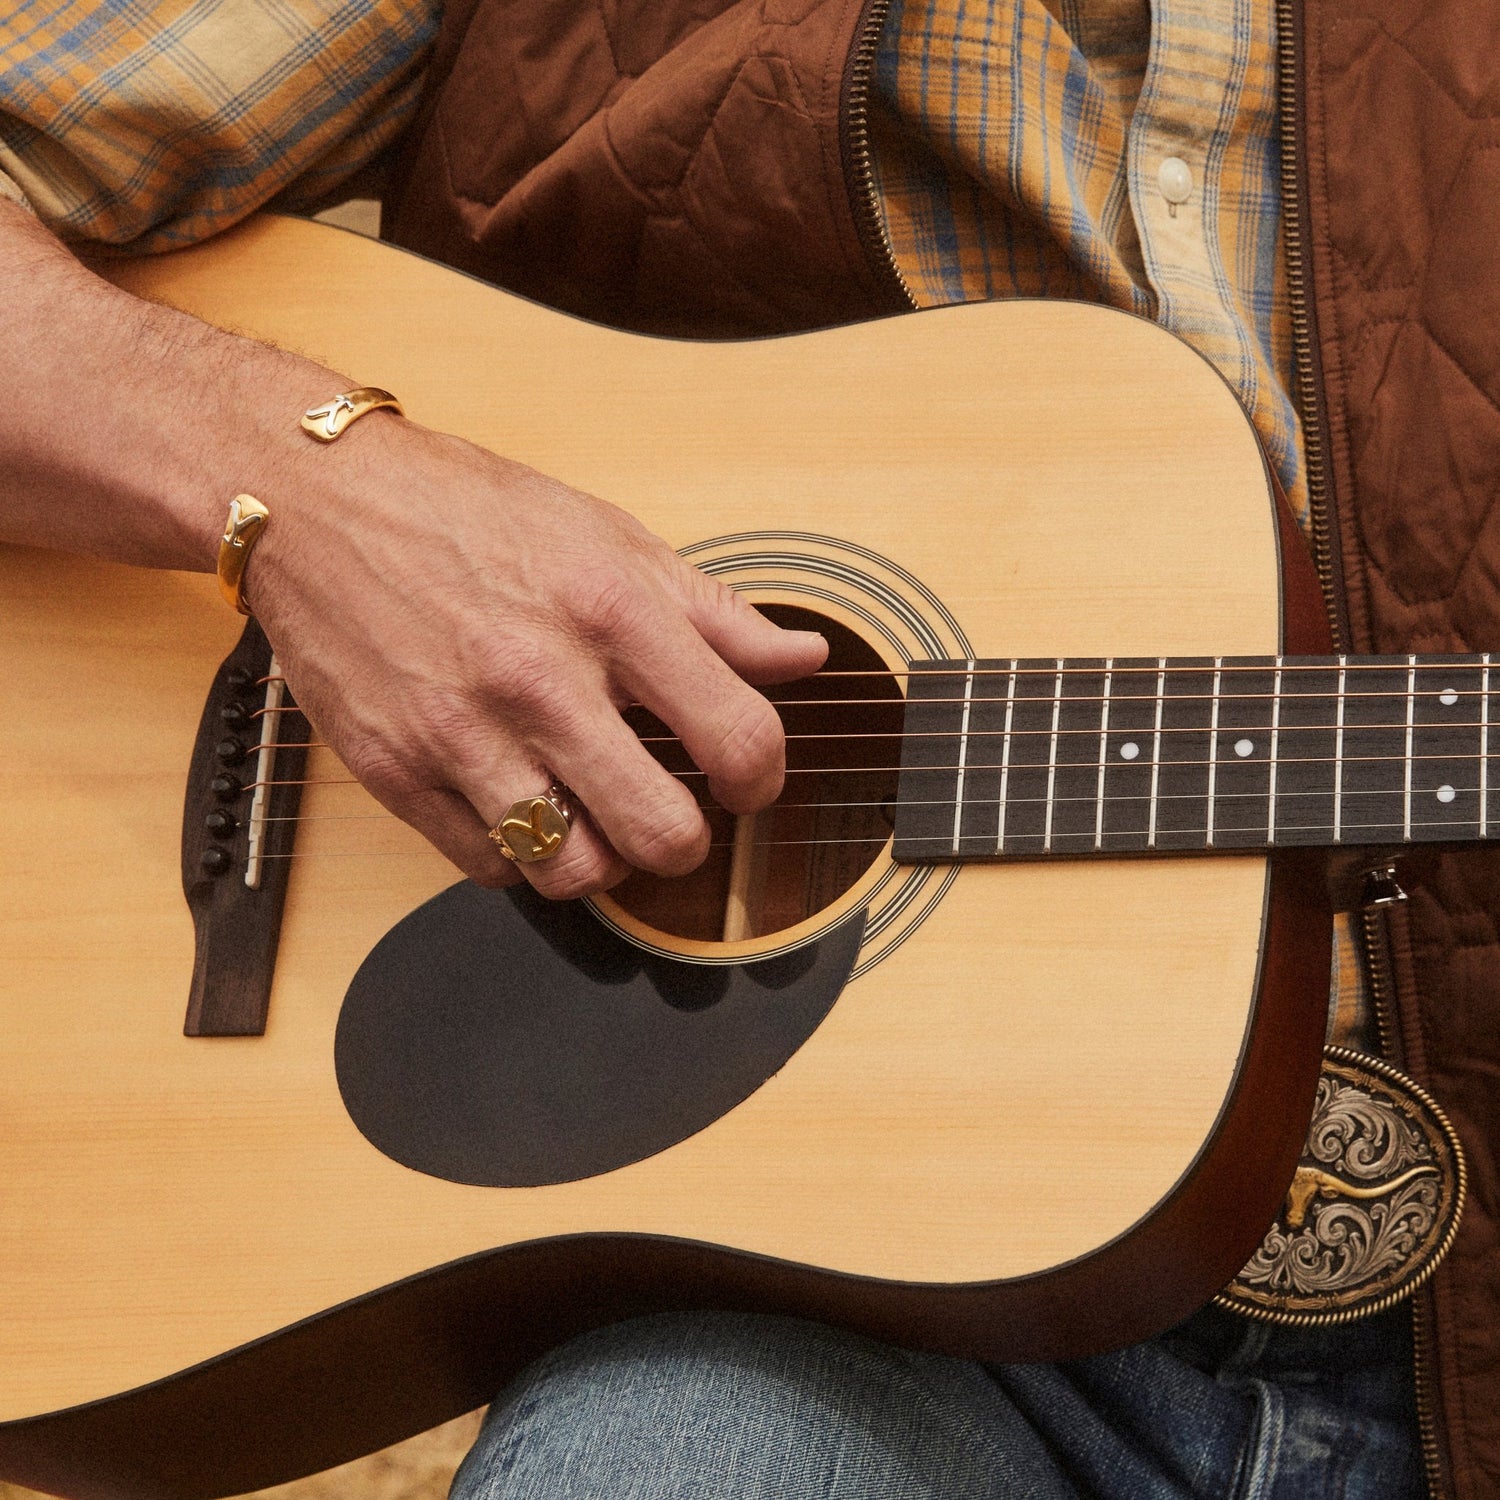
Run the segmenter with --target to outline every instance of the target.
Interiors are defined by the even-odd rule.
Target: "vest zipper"
[[[1293,346],[1294,393],[1301,424],[1309,505],[1311,549],[1338,651],[1348,650],[1348,623],[1343,603],[1339,562],[1333,531],[1327,467],[1326,421],[1321,388],[1321,369],[1305,282],[1304,233],[1306,214],[1297,144],[1301,134],[1303,112],[1300,86],[1301,12],[1293,0],[1276,0],[1278,104],[1281,204]]]
[[[867,0],[847,62],[843,82],[844,149],[853,215],[867,260],[877,275],[899,292],[909,311],[919,307],[899,267],[879,201],[869,134],[869,98],[880,39],[891,0]]]
[[[1311,550],[1338,652],[1348,651],[1350,644],[1328,474],[1326,413],[1323,399],[1321,365],[1306,286],[1305,240],[1307,211],[1298,145],[1304,137],[1304,99],[1301,87],[1302,7],[1294,0],[1276,0],[1281,205],[1292,328],[1295,396],[1301,422],[1308,491]],[[1430,1288],[1421,1288],[1412,1301],[1414,1389],[1423,1466],[1429,1496],[1438,1500],[1450,1494],[1439,1417],[1440,1392],[1434,1375],[1432,1349],[1434,1315]],[[1361,945],[1383,1054],[1392,1057],[1399,1042],[1394,1008],[1395,988],[1385,914],[1369,909],[1360,914]]]
[[[1430,1284],[1419,1289],[1411,1298],[1415,1398],[1422,1458],[1428,1494],[1435,1500],[1451,1494],[1442,1440],[1441,1394],[1433,1373],[1433,1347],[1435,1312]],[[1358,914],[1368,981],[1383,1056],[1402,1064],[1404,1051],[1394,1011],[1395,981],[1391,956],[1390,913],[1367,908]]]

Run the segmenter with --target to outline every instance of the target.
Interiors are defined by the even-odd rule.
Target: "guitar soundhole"
[[[682,938],[709,941],[761,938],[789,929],[824,910],[850,889],[880,856],[892,831],[903,712],[901,685],[874,650],[849,628],[825,616],[792,606],[763,605],[763,612],[782,626],[820,631],[830,643],[829,659],[821,673],[803,681],[764,689],[779,709],[787,734],[787,779],[778,803],[749,819],[738,819],[712,802],[703,779],[679,744],[658,742],[670,732],[650,714],[632,709],[631,724],[668,768],[682,776],[704,805],[714,843],[704,864],[690,876],[668,880],[639,871],[611,893],[620,907],[655,931]]]

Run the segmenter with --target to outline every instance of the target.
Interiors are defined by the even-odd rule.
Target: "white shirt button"
[[[1162,196],[1168,204],[1175,206],[1184,202],[1190,197],[1193,189],[1193,179],[1191,169],[1185,161],[1175,155],[1163,158],[1158,171],[1158,185]]]

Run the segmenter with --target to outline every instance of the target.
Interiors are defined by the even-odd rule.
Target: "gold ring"
[[[536,863],[552,858],[558,853],[571,828],[573,813],[566,787],[554,780],[544,793],[519,800],[512,804],[503,820],[488,833],[507,859],[520,864]]]

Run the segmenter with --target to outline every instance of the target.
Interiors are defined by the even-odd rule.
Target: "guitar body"
[[[183,786],[208,685],[240,633],[209,579],[0,548],[0,1464],[3,1477],[77,1496],[207,1497],[254,1488],[340,1461],[475,1406],[536,1353],[585,1328],[660,1307],[737,1306],[826,1318],[906,1343],[999,1359],[1060,1358],[1142,1337],[1189,1313],[1241,1267],[1279,1204],[1303,1137],[1325,1018],[1329,920],[1316,853],[897,868],[883,848],[827,909],[770,938],[671,940],[607,902],[595,924],[613,942],[646,942],[654,964],[791,964],[801,937],[855,932],[858,948],[822,1020],[741,1100],[683,1138],[607,1171],[501,1188],[416,1169],[377,1147],[353,1120],[334,1057],[346,995],[381,940],[458,878],[444,860],[348,784],[306,787],[264,1036],[186,1037],[182,1028],[195,942],[181,875]],[[788,339],[711,346],[622,335],[555,314],[386,247],[310,223],[265,219],[200,249],[111,269],[122,286],[305,352],[400,393],[408,412],[617,502],[760,602],[808,609],[855,635],[896,675],[914,658],[1267,653],[1326,649],[1315,582],[1283,525],[1253,433],[1228,390],[1198,356],[1151,324],[1093,307],[1035,302],[971,307]],[[315,749],[307,777],[331,783],[341,768]],[[709,1004],[673,1011],[672,1026],[708,1024]],[[544,1022],[554,995],[544,983],[526,998]],[[713,1057],[681,1086],[710,1088]]]

